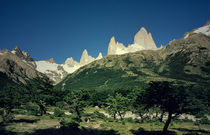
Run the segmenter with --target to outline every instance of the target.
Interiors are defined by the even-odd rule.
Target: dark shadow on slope
[[[73,128],[56,128],[58,129],[54,128],[44,129],[36,130],[32,133],[23,132],[19,133],[13,132],[6,130],[6,125],[2,123],[0,125],[0,135],[120,135],[120,134],[116,132],[118,131],[110,130],[97,129],[83,128],[82,129],[76,128],[77,129]]]
[[[0,123],[0,135],[16,135],[18,134],[14,132],[8,131],[5,129],[6,125],[2,123]]]
[[[85,128],[79,129],[63,128],[55,129],[56,128],[51,128],[49,129],[37,130],[33,133],[29,134],[26,135],[120,135],[120,134],[116,132],[118,131],[111,130],[107,130],[93,129],[89,129]]]
[[[39,121],[37,120],[33,120],[23,119],[19,119],[17,120],[13,120],[12,122],[18,123],[22,122],[27,123],[33,123]]]
[[[210,135],[210,131],[202,130],[195,130],[197,129],[193,130],[184,128],[172,128],[179,131],[188,132],[184,135],[196,135],[202,133],[202,135]]]
[[[147,131],[142,128],[137,129],[139,130],[129,130],[135,135],[163,135],[162,131]],[[167,131],[169,132],[165,135],[176,135],[176,132],[172,131]]]

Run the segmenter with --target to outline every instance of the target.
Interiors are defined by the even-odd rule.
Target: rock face
[[[95,60],[96,59],[91,56],[89,56],[87,50],[85,49],[82,54],[80,61],[80,65],[85,65]]]
[[[15,82],[18,83],[26,83],[26,80],[32,78],[39,76],[43,75],[42,74],[38,72],[35,68],[36,68],[36,66],[35,62],[34,62],[32,57],[26,52],[25,51],[21,51],[19,47],[16,46],[12,51],[6,50],[0,50],[0,72],[1,72],[5,74]]]
[[[206,21],[208,22],[203,26],[199,28],[193,30],[193,31],[185,33],[184,36],[185,39],[195,34],[201,33],[207,36],[210,36],[210,21]]]
[[[140,32],[137,32],[134,38],[134,44],[139,44],[137,45],[141,46],[146,50],[152,50],[157,49],[157,48],[153,40],[151,33],[148,34],[145,28],[143,27],[138,31]]]
[[[56,63],[54,59],[52,58],[48,59],[50,60],[46,60],[51,63]]]
[[[103,57],[101,51],[96,59],[97,60],[104,58]]]
[[[26,62],[28,62],[26,63],[32,66],[32,67],[36,68],[36,66],[35,62],[31,56],[26,52],[21,50],[20,49],[17,45],[11,52],[17,56],[22,59]]]
[[[141,50],[153,50],[157,49],[157,48],[153,40],[151,33],[148,34],[145,28],[143,26],[136,34],[134,38],[134,43],[130,45],[127,46],[129,47],[126,47],[121,43],[116,42],[114,37],[111,38],[108,48],[108,55],[118,55],[127,53],[131,52],[135,52]]]

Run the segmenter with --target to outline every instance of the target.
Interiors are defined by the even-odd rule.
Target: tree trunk
[[[5,109],[4,108],[2,116],[3,122],[7,121],[6,120],[6,117],[7,113]]]
[[[76,107],[76,112],[80,122],[81,119],[81,113],[80,115],[79,107]]]
[[[43,104],[41,104],[39,105],[40,109],[40,111],[41,115],[40,113],[41,116],[45,114],[46,114],[46,112],[45,108]]]
[[[118,113],[122,122],[123,119],[122,116],[120,112],[118,112]]]
[[[114,119],[115,121],[116,119],[116,113],[115,111],[113,115]]]
[[[172,118],[172,112],[168,112],[168,118],[164,126],[163,131],[163,135],[165,135],[167,132],[167,130]]]

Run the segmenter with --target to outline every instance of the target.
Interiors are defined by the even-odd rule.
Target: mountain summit
[[[137,45],[141,46],[147,50],[150,50],[157,49],[157,48],[152,37],[151,33],[147,33],[146,29],[143,27],[136,33],[136,34],[134,38],[134,44],[139,44]]]
[[[125,47],[122,43],[116,42],[114,36],[110,39],[110,42],[108,48],[108,55],[118,55],[127,53],[134,52],[142,50],[153,50],[157,49],[157,48],[150,32],[149,34],[146,29],[143,26],[136,34],[134,38],[134,43],[130,45],[127,46],[129,47]]]
[[[132,53],[128,53],[121,55],[111,55],[114,54],[118,54],[123,52],[125,48],[122,47],[120,43],[116,42],[114,37],[111,38],[108,51],[110,55],[100,60],[95,61],[89,64],[84,66],[65,78],[56,87],[60,89],[68,90],[81,89],[103,91],[105,90],[128,89],[140,88],[143,87],[151,81],[173,81],[187,83],[207,88],[210,88],[210,36],[207,35],[209,25],[205,25],[192,31],[190,35],[186,38],[171,41],[168,45],[156,50],[155,49],[154,44],[146,44],[148,43],[152,43],[151,36],[145,31],[147,30],[143,28],[136,34],[134,44],[130,47],[135,46],[136,48],[140,46],[145,49],[145,50],[139,51]],[[146,50],[143,45],[141,44],[147,45],[152,48]],[[130,46],[128,46],[127,49],[128,50]]]
[[[80,61],[81,66],[82,65],[85,65],[95,60],[96,59],[91,56],[89,56],[87,50],[85,49],[82,54]]]

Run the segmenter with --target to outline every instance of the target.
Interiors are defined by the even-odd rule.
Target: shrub
[[[124,118],[124,121],[127,122],[131,123],[135,123],[135,120],[131,118]]]
[[[58,107],[62,109],[68,109],[68,105],[63,101],[58,101],[60,102],[56,102],[56,107]]]
[[[14,116],[12,113],[9,114],[4,117],[4,122],[7,122],[5,123],[10,122],[13,120]]]
[[[203,124],[210,124],[210,120],[205,116],[201,118],[200,123]]]
[[[40,111],[40,110],[39,106],[35,103],[31,102],[28,102],[25,107],[25,108],[30,114],[34,115],[38,115]]]
[[[13,109],[13,113],[18,114],[26,114],[26,110],[20,109]]]
[[[61,117],[65,115],[64,111],[59,108],[56,107],[54,110],[54,116],[57,117]]]
[[[95,118],[97,118],[101,119],[106,120],[106,118],[107,118],[104,114],[97,111],[96,111],[92,114],[94,114]]]
[[[73,119],[68,120],[62,119],[60,122],[61,127],[64,128],[70,129],[73,130],[78,130],[79,124],[79,122],[77,120]]]

